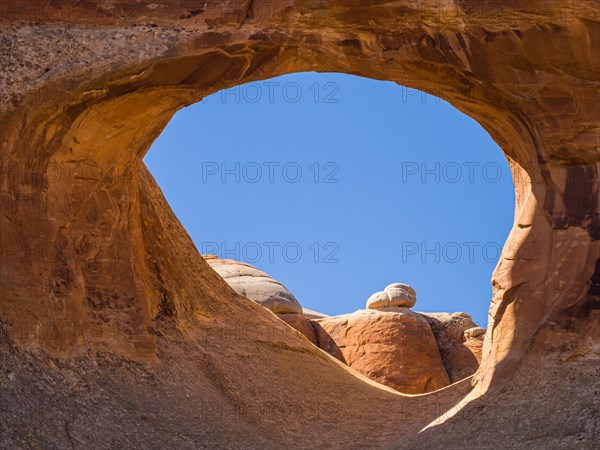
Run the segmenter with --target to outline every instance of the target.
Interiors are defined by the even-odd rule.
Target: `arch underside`
[[[161,440],[177,427],[194,443],[200,438],[186,421],[172,418],[203,412],[202,427],[218,447],[251,442],[250,446],[277,447],[288,440],[358,446],[426,447],[451,429],[452,439],[481,444],[498,434],[498,421],[546,421],[536,410],[580,408],[585,416],[595,407],[589,395],[598,334],[599,223],[598,71],[599,15],[592,2],[413,2],[379,3],[349,6],[331,2],[282,2],[275,5],[256,0],[210,15],[172,1],[157,9],[132,1],[118,2],[117,10],[49,5],[41,11],[17,11],[17,2],[6,2],[0,36],[8,49],[0,58],[3,67],[1,137],[0,238],[2,253],[0,317],[13,350],[2,349],[7,361],[21,368],[32,389],[46,392],[18,353],[39,349],[60,359],[51,364],[40,350],[33,355],[47,379],[69,372],[79,384],[105,378],[113,408],[125,412],[128,400],[136,410],[149,409],[150,424],[166,420],[149,398],[147,378],[153,378],[156,389],[172,404]],[[392,81],[440,96],[480,123],[502,148],[511,164],[516,192],[515,222],[492,279],[493,291],[482,364],[475,377],[429,395],[411,397],[395,394],[356,376],[327,357],[256,305],[236,295],[204,262],[142,163],[144,154],[177,110],[221,89],[299,71],[339,72]],[[66,402],[56,415],[83,414],[91,406]],[[237,429],[219,441],[232,410],[238,410]],[[557,433],[543,444],[564,444],[577,436]],[[518,395],[536,382],[541,386],[524,405]],[[74,422],[83,443],[94,439],[76,417]],[[278,408],[295,410],[302,418],[266,413]],[[71,388],[63,376],[55,389],[67,398]],[[33,13],[42,16],[39,25],[19,22]],[[97,426],[115,425],[115,417],[99,416]],[[556,399],[557,392],[578,400],[569,406]],[[526,426],[511,439],[532,439]],[[560,384],[559,379],[579,372],[580,380]],[[394,424],[379,420],[383,409],[393,419]],[[181,396],[173,379],[192,397]],[[15,392],[7,391],[6,399],[19,399]],[[473,417],[482,408],[491,415]],[[37,409],[20,398],[21,406]],[[145,363],[139,370],[130,360]],[[417,434],[427,424],[437,425]],[[585,429],[580,420],[572,427]]]

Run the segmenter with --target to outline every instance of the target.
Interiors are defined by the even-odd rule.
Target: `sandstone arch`
[[[494,294],[490,310],[491,325],[472,399],[509,382],[537,335],[547,336],[556,324],[571,326],[580,337],[596,318],[599,287],[599,176],[598,99],[600,16],[594,1],[414,2],[347,4],[331,0],[317,4],[306,1],[216,3],[218,10],[192,8],[184,2],[149,3],[132,1],[104,2],[100,8],[86,3],[10,1],[2,3],[2,87],[1,138],[0,236],[3,252],[0,306],[0,318],[9,323],[9,336],[24,347],[41,347],[57,355],[76,355],[103,349],[156,364],[160,337],[177,329],[192,330],[199,320],[235,318],[259,324],[270,318],[251,305],[241,303],[199,256],[140,161],[175,111],[225,87],[299,71],[342,72],[391,81],[438,95],[479,122],[502,148],[511,163],[516,192],[515,223],[493,277]],[[544,343],[537,341],[534,347],[543,352]]]

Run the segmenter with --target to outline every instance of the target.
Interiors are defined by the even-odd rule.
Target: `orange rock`
[[[285,438],[305,447],[324,441],[324,446],[485,448],[497,442],[500,426],[508,447],[593,448],[598,438],[596,404],[600,264],[598,111],[598,7],[594,0],[399,2],[325,2],[253,0],[237,8],[230,1],[221,9],[192,7],[190,2],[55,2],[8,0],[2,2],[0,106],[0,316],[18,352],[28,346],[66,357],[103,351],[124,358],[178,366],[180,374],[207,372],[203,382],[170,392],[222,391],[229,404],[246,405],[277,398],[313,413],[316,399],[346,397],[329,410],[344,410],[344,420],[334,427],[325,415],[302,428],[299,421],[243,429],[244,438],[265,429],[279,434],[250,447],[280,447]],[[455,385],[441,393],[416,399],[388,398],[313,354],[303,338],[279,343],[261,339],[245,344],[221,340],[195,350],[203,359],[194,371],[180,330],[193,330],[201,323],[269,323],[273,315],[235,293],[203,260],[142,163],[145,152],[178,110],[222,89],[302,71],[340,72],[389,81],[437,95],[480,123],[502,149],[510,163],[515,187],[514,224],[492,277],[491,326],[474,390],[451,419],[440,425],[430,413],[421,420],[437,425],[411,438],[407,436],[426,424],[395,419],[404,411],[439,411],[440,400],[449,413],[462,395]],[[123,445],[147,447],[143,439],[158,428],[157,440],[173,429],[179,433],[164,448],[191,436],[182,430],[196,409],[172,410],[147,427],[139,412],[184,403],[186,398],[162,396],[166,402],[133,402],[162,392],[144,376],[135,383],[113,378],[112,400],[134,393],[115,417],[70,434],[74,407],[92,403],[72,388],[62,396],[35,387],[4,391],[0,407],[15,406],[21,412],[33,398],[33,412],[62,409],[64,419],[47,425],[50,435],[37,435],[43,428],[27,413],[22,420],[11,412],[0,411],[11,436],[3,447],[35,446],[44,441],[60,446],[98,445],[97,436],[83,435],[86,430],[107,430],[115,438],[133,429]],[[157,383],[173,379],[169,371],[156,377]],[[218,440],[214,447],[244,447]],[[98,411],[80,411],[76,417],[95,416]],[[64,428],[69,440],[52,439]],[[239,420],[220,437],[244,425]],[[22,395],[7,403],[4,393]]]
[[[486,329],[482,328],[472,328],[465,331],[464,336],[464,340],[463,345],[470,351],[477,361],[477,365],[481,364],[482,356],[482,351],[485,338]]]
[[[442,362],[436,341],[429,325],[423,317],[405,308],[388,307],[384,310],[360,310],[355,313],[315,320],[329,337],[324,343],[323,332],[318,333],[319,346],[339,358],[338,349],[345,363],[365,376],[404,393],[415,394],[433,391],[449,384],[449,379]]]
[[[477,328],[469,315],[461,312],[454,313],[420,313],[429,323],[437,341],[444,366],[452,383],[474,374],[476,372],[481,360],[481,350],[483,337],[480,333],[478,337],[469,338],[469,345],[466,345],[465,333],[469,330],[486,330]]]
[[[281,314],[277,314],[278,319],[279,318],[295,329],[301,333],[313,344],[317,345],[317,340],[315,331],[312,325],[310,320],[303,315],[299,314],[289,313],[283,313]]]

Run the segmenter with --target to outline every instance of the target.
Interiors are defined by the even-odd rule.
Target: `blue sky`
[[[506,158],[487,133],[473,120],[438,98],[391,83],[338,74],[299,73],[218,92],[176,114],[144,159],[172,207],[201,252],[246,261],[263,270],[287,286],[303,306],[332,315],[363,309],[367,298],[390,283],[403,282],[416,288],[416,311],[465,311],[484,327],[491,296],[491,275],[511,226],[514,208],[514,190]]]

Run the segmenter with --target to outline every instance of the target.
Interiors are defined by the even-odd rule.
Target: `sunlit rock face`
[[[315,345],[368,378],[404,393],[419,394],[436,390],[474,374],[480,362],[482,334],[466,313],[416,313],[401,305],[415,306],[417,293],[407,284],[395,283],[388,286],[382,291],[371,296],[367,301],[367,309],[348,314],[330,317],[311,310],[307,318],[297,299],[278,281],[250,264],[219,258],[213,255],[203,255],[204,259],[237,293],[272,311],[283,321],[299,332]],[[470,347],[465,343],[468,330]]]
[[[232,260],[222,259],[210,255],[204,257],[210,266],[239,294],[267,308],[277,314],[289,313],[296,314],[303,314],[302,306],[287,288],[264,272],[248,264]]]
[[[2,313],[16,325],[14,335],[19,341],[70,354],[103,344],[133,357],[152,358],[156,343],[153,320],[168,311],[181,318],[183,310],[199,308],[194,290],[169,288],[153,262],[163,258],[162,242],[148,240],[148,231],[164,219],[160,209],[146,214],[143,198],[156,187],[153,180],[143,184],[140,173],[144,153],[177,110],[223,88],[292,72],[313,70],[343,72],[392,81],[438,95],[478,121],[506,153],[512,167],[516,191],[515,223],[493,278],[494,291],[490,313],[493,335],[483,352],[480,388],[508,379],[541,327],[587,305],[599,251],[598,201],[599,169],[597,90],[597,10],[595,2],[478,2],[399,2],[382,6],[289,1],[273,4],[259,0],[243,5],[226,4],[219,8],[191,8],[183,2],[148,3],[126,0],[107,4],[52,2],[41,8],[24,8],[20,1],[2,2],[3,92],[1,133],[3,174],[0,226],[7,256],[3,264]],[[89,339],[79,326],[66,337],[47,342],[51,333],[30,332],[32,328],[47,329],[61,322],[86,324],[104,330]],[[119,346],[108,336],[125,321],[129,342]],[[185,265],[175,264],[174,279],[184,279]],[[49,294],[53,301],[40,304]]]
[[[370,310],[362,310],[349,314],[316,320],[335,343],[347,364],[365,376],[404,393],[415,394],[430,392],[448,385],[449,379],[441,359],[437,343],[429,325],[423,317],[406,308],[390,307],[384,311]]]
[[[289,313],[283,313],[276,316],[306,337],[311,343],[317,346],[319,345],[317,334],[314,327],[313,322],[305,316],[301,314]]]
[[[597,2],[591,0],[398,2],[285,1],[219,2],[201,7],[182,1],[29,2],[9,0],[0,5],[0,246],[0,317],[7,333],[2,334],[3,363],[20,367],[22,384],[2,391],[1,413],[8,432],[1,435],[3,447],[95,445],[109,434],[117,446],[148,446],[208,440],[215,447],[279,448],[290,439],[299,445],[429,448],[443,442],[446,448],[483,448],[495,445],[500,434],[506,447],[574,448],[598,443],[595,397],[600,283],[598,88],[600,62]],[[220,337],[227,323],[283,332],[289,328],[265,309],[234,292],[202,259],[141,162],[144,154],[177,110],[221,89],[297,71],[333,71],[386,80],[440,96],[481,124],[504,151],[511,165],[516,195],[514,224],[492,278],[493,292],[480,366],[466,401],[460,384],[416,399],[384,394],[327,359],[304,338],[290,335],[278,340],[246,334],[236,341]],[[333,399],[318,419],[291,422],[282,414],[273,416],[265,427],[250,419],[236,422],[237,431],[202,422],[202,435],[189,419],[206,397],[215,404],[260,405],[268,393],[269,400],[284,398],[308,418],[321,398]],[[97,377],[85,378],[90,361],[64,368],[65,377],[59,379],[53,366],[98,353],[154,365],[158,372],[144,373],[125,362],[98,368]],[[89,399],[73,386],[90,386],[98,379],[104,396]],[[29,352],[45,351],[63,360],[35,359]],[[337,423],[328,411],[345,411]],[[91,405],[115,413],[98,415]],[[76,418],[98,418],[93,426]],[[404,420],[381,420],[381,413]],[[193,334],[208,327],[203,340]],[[39,416],[43,409],[52,409],[50,417]],[[128,366],[127,377],[118,368]]]
[[[481,361],[481,355],[486,329],[475,327],[469,315],[464,313],[416,313],[407,308],[395,307],[382,307],[375,309],[367,309],[344,315],[311,320],[316,333],[318,346],[365,376],[405,393],[420,393],[427,392],[458,381],[475,374]]]
[[[416,303],[416,293],[412,287],[406,284],[400,283],[394,283],[389,285],[382,291],[377,292],[371,295],[367,301],[366,305],[367,309],[377,309],[389,307],[404,307],[408,308],[413,307]]]

